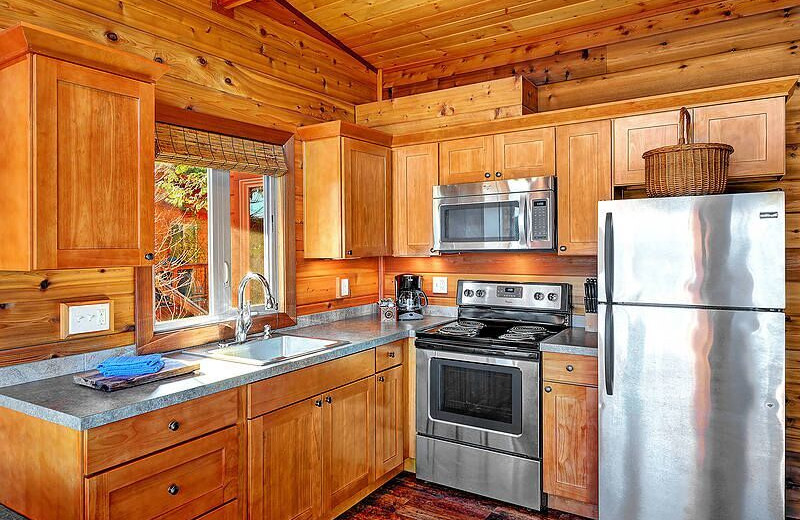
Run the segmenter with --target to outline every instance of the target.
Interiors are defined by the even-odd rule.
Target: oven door
[[[493,250],[518,249],[555,250],[555,199],[553,191],[530,192],[437,198],[433,203],[434,250],[445,251]]]
[[[417,431],[422,435],[474,445],[533,458],[540,458],[539,360],[506,358],[467,353],[427,349],[424,342],[417,341]]]

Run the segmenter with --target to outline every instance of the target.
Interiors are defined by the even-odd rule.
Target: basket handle
[[[692,121],[690,113],[686,107],[682,107],[680,110],[679,123],[679,136],[678,145],[693,144],[693,138],[691,130],[692,126]]]

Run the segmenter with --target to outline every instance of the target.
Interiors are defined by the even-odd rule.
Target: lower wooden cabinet
[[[393,470],[403,463],[404,457],[404,427],[405,415],[403,366],[396,367],[379,373],[375,376],[376,386],[376,419],[376,447],[375,474],[376,480]]]

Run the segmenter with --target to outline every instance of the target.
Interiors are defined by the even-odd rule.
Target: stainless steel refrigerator
[[[783,192],[600,202],[599,207],[598,291],[599,295],[599,514],[601,520],[768,520],[784,518],[785,384],[785,204]]]

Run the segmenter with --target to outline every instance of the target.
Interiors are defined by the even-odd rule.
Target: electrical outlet
[[[62,338],[77,335],[111,330],[113,326],[113,303],[110,299],[101,301],[66,303],[61,303],[61,332]]]
[[[448,277],[433,277],[433,293],[440,294],[448,294]]]
[[[338,278],[338,297],[342,298],[350,296],[350,287],[348,278]]]

